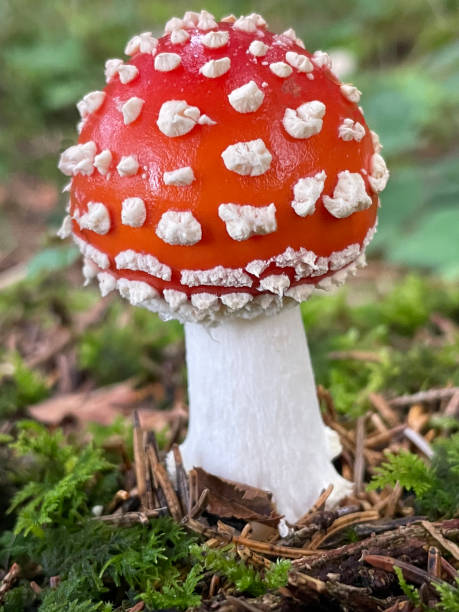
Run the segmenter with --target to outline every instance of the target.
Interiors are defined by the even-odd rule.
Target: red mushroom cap
[[[343,281],[348,272],[363,264],[363,253],[375,230],[379,193],[386,185],[388,174],[376,135],[369,130],[358,104],[360,93],[353,85],[341,84],[332,71],[328,56],[320,51],[310,54],[291,30],[279,36],[270,32],[260,15],[225,19],[218,23],[205,11],[169,20],[164,37],[157,40],[148,32],[135,37],[125,47],[131,61],[108,60],[106,64],[106,90],[89,93],[78,105],[82,118],[79,144],[64,151],[58,167],[71,177],[70,217],[65,220],[61,236],[71,233],[86,258],[85,276],[97,276],[104,294],[116,287],[125,298],[159,312],[165,318],[209,320],[232,314],[247,317],[281,308],[284,303],[306,299],[314,288],[326,289]]]

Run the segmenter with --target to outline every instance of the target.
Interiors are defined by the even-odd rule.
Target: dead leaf
[[[29,407],[28,411],[29,415],[41,422],[50,425],[59,425],[65,418],[72,418],[80,423],[93,422],[108,425],[114,421],[119,415],[128,415],[139,402],[145,399],[145,390],[135,390],[132,385],[132,381],[126,381],[122,383],[88,392],[81,392],[61,395]]]
[[[59,192],[54,182],[49,182],[43,181],[23,175],[16,175],[9,181],[7,198],[24,210],[40,214],[49,213],[57,204]]]
[[[171,410],[163,410],[143,408],[138,410],[139,416],[143,429],[147,431],[152,430],[158,432],[163,430],[167,427],[179,421],[184,424],[188,418],[188,414],[181,402],[177,402]]]
[[[117,417],[122,416],[130,417],[134,409],[141,403],[148,399],[152,402],[157,390],[155,385],[149,385],[139,389],[134,389],[134,383],[131,379],[124,382],[90,391],[80,392],[58,395],[28,408],[28,414],[42,423],[55,426],[70,418],[80,424],[91,422],[107,425],[111,424]],[[143,429],[148,430],[160,431],[180,418],[184,421],[187,417],[187,413],[179,402],[172,410],[163,410],[144,408],[138,409]]]
[[[249,521],[257,521],[264,524],[275,525],[281,517],[276,512],[271,499],[273,495],[268,491],[222,478],[207,472],[203,468],[196,467],[197,481],[197,497],[205,489],[209,489],[207,508],[209,512],[220,517],[232,517]]]

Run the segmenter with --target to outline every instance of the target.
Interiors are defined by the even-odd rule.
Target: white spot
[[[269,168],[272,160],[272,156],[262,139],[256,139],[256,140],[244,142],[239,142],[233,145],[229,145],[221,154],[226,168],[243,176],[258,176],[265,173]]]
[[[381,151],[383,147],[380,142],[378,134],[372,130],[370,130],[370,133],[374,150],[376,154],[380,152]]]
[[[324,68],[332,69],[332,62],[329,55],[325,51],[318,50],[313,53],[312,60],[315,65],[320,68],[326,67]]]
[[[99,283],[99,289],[102,297],[106,297],[110,293],[116,289],[117,283],[116,278],[111,274],[107,272],[99,272],[97,275],[98,285]]]
[[[144,100],[140,98],[134,96],[124,103],[121,109],[123,116],[124,124],[127,125],[135,121],[139,116],[141,111],[144,104]]]
[[[80,216],[76,212],[74,217],[79,225],[80,229],[84,230],[84,229],[93,231],[98,234],[103,235],[107,234],[111,226],[110,216],[107,208],[102,202],[89,202],[87,205],[87,212]]]
[[[255,275],[253,276],[259,277],[264,270],[269,266],[269,260],[263,260],[257,259],[259,260],[253,260],[247,264],[245,268],[249,273]]]
[[[320,289],[324,291],[329,291],[334,288],[335,284],[333,278],[331,277],[326,277],[320,280],[319,280],[317,284],[316,289]]]
[[[175,17],[173,17],[167,21],[165,25],[165,33],[170,33],[174,31],[174,30],[178,30],[183,28],[184,24],[182,19]]]
[[[124,64],[118,68],[119,79],[122,84],[126,84],[132,81],[138,76],[139,72],[136,66],[127,64]]]
[[[347,141],[356,140],[354,141],[360,142],[365,135],[365,129],[363,125],[358,122],[354,122],[351,118],[345,118],[342,123],[339,127],[339,136],[342,140]]]
[[[89,142],[72,146],[65,150],[61,155],[58,165],[59,170],[64,174],[68,176],[79,174],[87,175],[88,176],[92,174],[94,169],[94,157],[96,153],[96,144],[92,141],[88,141]]]
[[[220,20],[224,23],[234,24],[235,23],[237,19],[235,15],[234,14],[230,14],[230,15],[225,16]]]
[[[203,115],[201,115],[198,121],[198,124],[201,125],[208,125],[212,126],[217,124],[217,122],[213,120],[205,114]]]
[[[282,300],[277,296],[270,294],[262,294],[264,295],[257,296],[254,301],[258,304],[265,313],[274,314],[280,311],[282,304]]]
[[[329,264],[330,270],[335,271],[344,267],[354,260],[359,256],[360,252],[360,246],[358,243],[354,243],[340,251],[336,251],[332,253],[329,257]]]
[[[62,193],[70,192],[72,184],[72,180],[70,180],[62,189]]]
[[[254,40],[250,43],[249,50],[248,48],[249,53],[255,56],[256,57],[261,57],[265,56],[269,48],[269,46],[259,40]]]
[[[247,16],[242,16],[234,22],[233,27],[236,30],[252,33],[256,31],[258,27],[266,26],[266,21],[259,14],[253,13]]]
[[[291,205],[297,215],[304,217],[313,214],[315,211],[315,205],[323,190],[326,177],[325,171],[321,171],[313,176],[299,179],[294,187],[294,199],[291,203]]]
[[[70,215],[66,215],[64,218],[60,227],[56,234],[60,239],[65,239],[69,237],[71,235],[72,231],[72,223]]]
[[[129,226],[136,228],[143,226],[146,219],[146,209],[144,201],[138,197],[131,197],[123,200],[122,205],[121,219],[123,224]]]
[[[246,306],[249,302],[253,300],[253,296],[251,294],[244,292],[235,292],[221,295],[220,298],[221,302],[231,310],[238,310]]]
[[[195,179],[193,171],[191,167],[187,166],[168,172],[164,172],[163,177],[164,182],[166,185],[183,186],[187,186],[191,184]]]
[[[313,277],[323,276],[322,275],[328,272],[328,258],[324,257],[318,257],[315,262],[314,265],[314,269],[309,275]],[[296,280],[300,280],[300,277],[296,278]]]
[[[131,249],[117,253],[115,260],[117,269],[127,269],[135,271],[140,271],[169,282],[171,278],[171,270],[167,265],[163,264],[154,256],[147,254],[139,253]]]
[[[183,292],[172,289],[163,289],[163,296],[165,300],[172,310],[175,310],[185,303],[187,302],[187,294]]]
[[[186,11],[183,18],[183,25],[186,27],[192,28],[196,27],[199,21],[200,15],[200,13],[192,11]]]
[[[102,105],[104,101],[106,96],[105,92],[101,91],[94,91],[85,95],[81,101],[76,105],[82,119],[85,119],[89,114],[94,112],[99,109]]]
[[[357,66],[356,55],[351,51],[344,48],[336,48],[331,50],[329,54],[333,65],[333,73],[338,79],[343,80],[356,71]]]
[[[152,36],[152,32],[145,32],[135,36],[129,40],[125,48],[125,54],[131,56],[137,53],[154,53],[158,44],[158,40]]]
[[[182,270],[181,275],[181,284],[191,287],[205,285],[225,287],[251,287],[253,283],[251,278],[244,272],[242,268],[226,268],[222,266],[218,266],[205,270]]]
[[[273,203],[263,207],[257,207],[250,205],[240,205],[228,203],[229,204],[220,204],[218,211],[218,215],[225,223],[228,234],[235,240],[242,241],[247,239],[254,235],[263,235],[271,233],[277,229],[276,214],[276,208]]]
[[[162,104],[158,117],[157,124],[161,132],[167,136],[172,137],[176,137],[184,135],[191,131],[199,120],[200,112],[198,108],[190,105],[184,100],[171,100]]]
[[[193,245],[201,240],[202,234],[201,225],[196,219],[190,211],[166,211],[161,217],[156,229],[156,235],[167,244],[188,246]]]
[[[269,64],[269,67],[272,73],[281,78],[286,78],[292,74],[293,70],[291,66],[284,62],[276,62]]]
[[[244,85],[232,91],[228,96],[229,101],[232,107],[237,111],[241,113],[246,113],[255,112],[262,105],[264,98],[264,94],[258,87],[256,83],[252,80]]]
[[[273,274],[261,279],[259,284],[258,291],[268,291],[272,293],[276,294],[282,297],[290,285],[290,280],[287,274]]]
[[[288,38],[294,42],[294,43],[303,48],[305,48],[304,42],[297,36],[295,30],[291,28],[289,28],[289,29],[283,32],[282,35]]]
[[[117,287],[119,292],[122,297],[129,300],[132,305],[139,305],[158,296],[158,292],[148,284],[142,281],[134,281],[123,278],[117,281]]]
[[[372,205],[372,200],[366,192],[364,180],[359,173],[352,173],[346,170],[338,173],[338,181],[334,191],[333,198],[324,195],[322,199],[327,210],[335,217],[340,219],[345,218],[356,212],[364,210],[368,208]]]
[[[172,44],[182,44],[186,42],[190,39],[190,35],[187,31],[182,29],[178,29],[171,32],[170,36],[170,40]]]
[[[202,38],[202,44],[207,47],[213,49],[220,48],[224,46],[228,43],[229,39],[229,31],[213,31],[205,34]]]
[[[204,76],[208,78],[217,78],[229,71],[231,65],[231,61],[229,57],[225,57],[215,60],[211,60],[207,62],[200,68],[199,72]]]
[[[307,56],[291,51],[286,53],[286,60],[291,66],[295,68],[300,72],[307,73],[313,71],[313,65]]]
[[[268,83],[264,81],[263,83],[262,81],[262,87],[264,88],[268,87]]]
[[[130,156],[123,156],[117,166],[117,170],[120,176],[124,177],[127,176],[132,176],[136,174],[138,170],[139,166],[138,161],[136,156],[132,155]]]
[[[118,72],[119,67],[123,65],[123,61],[120,59],[108,59],[105,63],[105,70],[104,72],[107,84],[112,78],[115,77]]]
[[[181,56],[175,53],[161,53],[156,56],[154,62],[155,70],[163,72],[168,72],[173,70],[179,66],[181,62]]]
[[[321,131],[323,123],[322,119],[325,113],[326,109],[325,105],[319,101],[315,100],[301,105],[295,110],[287,108],[283,118],[283,125],[288,134],[294,138],[299,139],[305,139],[317,134]]]
[[[345,98],[352,102],[358,104],[359,100],[360,102],[361,92],[357,88],[351,84],[342,84],[340,87],[341,92]]]
[[[314,289],[314,283],[304,283],[299,285],[298,285],[287,290],[285,293],[286,296],[291,298],[300,303],[307,300],[311,295]]]
[[[98,170],[100,174],[105,175],[108,173],[108,170],[112,162],[112,156],[111,152],[107,149],[106,149],[94,157],[94,167]]]
[[[199,29],[205,31],[209,30],[218,26],[217,22],[212,14],[205,10],[201,10],[198,22],[196,26]]]
[[[80,237],[72,233],[72,238],[75,242],[83,255],[94,262],[98,267],[102,269],[106,269],[109,267],[110,263],[108,256],[104,253],[100,251],[84,240]]]
[[[387,184],[389,177],[389,172],[386,165],[385,161],[381,155],[375,152],[371,159],[371,173],[368,178],[371,186],[376,193],[383,191]]]
[[[99,272],[99,267],[92,261],[89,258],[85,257],[83,259],[82,273],[85,280],[84,282],[84,286],[88,286],[91,281],[96,277]]]
[[[289,267],[294,268],[295,272],[295,279],[298,280],[314,274],[319,267],[316,262],[317,258],[316,254],[312,251],[307,250],[303,247],[297,250],[287,247],[283,252],[273,257],[268,260],[269,263],[275,263],[276,266],[284,268]],[[325,265],[324,271],[328,271],[328,265]]]
[[[218,304],[218,296],[211,293],[204,292],[191,295],[191,302],[194,307],[201,311],[214,307]]]

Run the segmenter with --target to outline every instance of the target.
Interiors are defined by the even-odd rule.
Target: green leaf
[[[393,262],[407,265],[422,266],[435,269],[444,276],[450,276],[459,275],[459,241],[458,237],[459,217],[459,208],[450,208],[438,209],[431,214],[425,216],[411,233],[392,250],[386,254],[388,259]]]
[[[34,278],[41,274],[41,273],[55,271],[69,266],[79,258],[80,254],[78,249],[74,245],[68,246],[64,246],[45,249],[34,256],[28,263],[28,278]]]
[[[378,230],[370,246],[370,250],[383,249],[385,254],[396,248],[399,243],[406,240],[406,230],[410,228],[424,204],[424,192],[422,182],[423,173],[421,167],[406,166],[404,167],[397,167],[391,172],[391,176],[386,189],[381,197],[382,206],[379,215]]]
[[[421,495],[427,492],[432,486],[432,477],[428,467],[424,464],[420,457],[407,451],[403,451],[398,454],[387,453],[387,461],[383,462],[379,467],[375,468],[375,473],[370,484],[367,486],[368,490],[374,490],[378,488],[382,488],[388,485],[394,486],[397,481],[407,490],[413,490],[416,495]]]

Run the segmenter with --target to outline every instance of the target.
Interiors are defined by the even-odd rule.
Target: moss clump
[[[387,453],[387,461],[375,469],[375,474],[367,489],[374,490],[389,485],[393,487],[397,481],[408,491],[413,491],[416,496],[416,504],[420,512],[427,515],[431,518],[437,518],[441,516],[453,516],[459,508],[459,434],[455,434],[449,439],[438,440],[434,445],[434,454],[431,465],[426,465],[419,456],[407,451],[403,451],[397,454]]]

